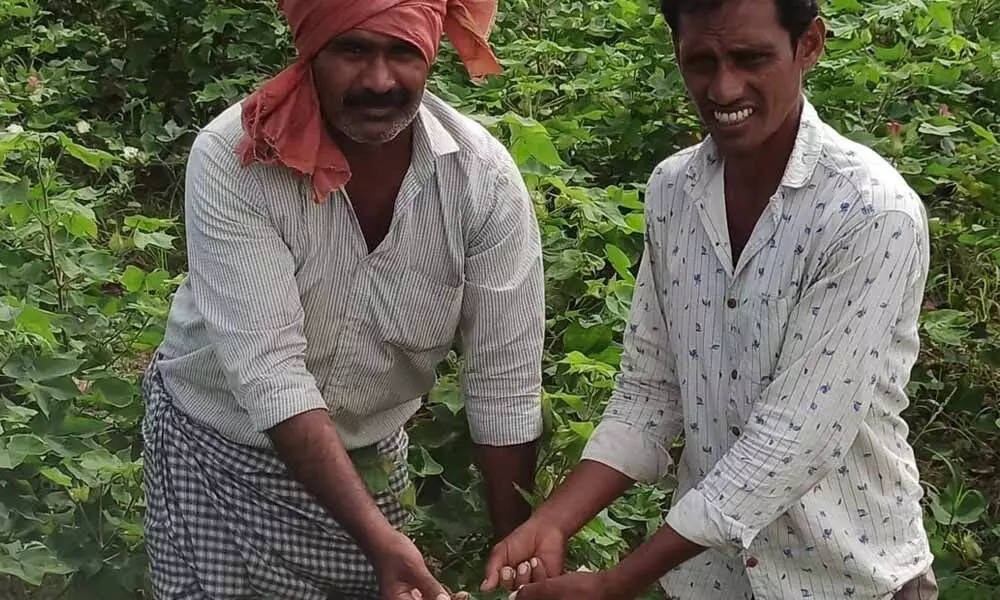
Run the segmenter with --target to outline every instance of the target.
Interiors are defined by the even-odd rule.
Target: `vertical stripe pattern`
[[[919,348],[918,319],[929,262],[927,221],[920,199],[891,166],[871,150],[843,138],[821,121],[807,101],[798,137],[784,177],[735,264],[731,257],[723,182],[724,164],[710,140],[663,161],[650,179],[646,201],[647,233],[618,387],[584,455],[647,482],[664,474],[670,463],[666,450],[679,434],[687,441],[678,469],[678,487],[666,521],[682,535],[711,549],[663,578],[669,596],[686,599],[887,598],[930,567],[931,556],[923,527],[919,476],[901,412],[909,405],[905,390]]]
[[[511,155],[486,130],[427,93],[415,127],[413,159],[399,193],[389,234],[370,254],[348,198],[341,190],[322,205],[310,201],[308,181],[279,166],[240,167],[234,148],[241,134],[239,105],[232,106],[197,136],[187,168],[185,210],[189,274],[173,299],[159,365],[165,385],[181,410],[235,442],[260,447],[270,446],[263,431],[295,415],[313,409],[328,409],[348,449],[375,444],[398,429],[413,415],[434,381],[435,367],[457,344],[464,362],[461,378],[472,438],[479,444],[504,445],[533,441],[541,432],[540,387],[545,314],[540,239],[532,203]]]

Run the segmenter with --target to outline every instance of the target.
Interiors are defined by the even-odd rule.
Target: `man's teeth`
[[[750,117],[754,113],[753,109],[747,108],[739,111],[731,112],[725,112],[715,111],[714,114],[716,120],[723,124],[731,125],[740,123]]]

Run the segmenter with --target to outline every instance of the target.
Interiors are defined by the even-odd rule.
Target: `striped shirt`
[[[807,101],[795,145],[783,178],[735,265],[731,257],[723,180],[724,164],[710,139],[662,162],[650,179],[646,203],[647,234],[617,388],[584,454],[642,481],[654,481],[669,469],[671,443],[683,433],[686,444],[677,469],[678,486],[665,521],[679,533],[710,550],[667,574],[662,581],[668,596],[684,599],[885,598],[930,567],[932,558],[922,520],[922,491],[906,423],[899,414],[909,405],[905,389],[919,349],[918,320],[928,268],[928,228],[922,203],[897,172],[873,151],[844,138],[824,124]]]
[[[237,443],[269,448],[266,429],[313,408],[328,410],[348,450],[375,444],[405,425],[435,381],[436,366],[456,347],[463,357],[460,379],[472,440],[485,445],[509,445],[536,440],[542,429],[540,397],[544,318],[543,275],[539,231],[531,200],[509,152],[483,128],[428,93],[415,122],[412,162],[399,191],[388,236],[371,254],[343,189],[321,204],[310,201],[308,181],[281,166],[240,166],[234,147],[242,134],[239,105],[232,106],[201,131],[192,147],[186,174],[185,222],[190,272],[174,297],[160,351],[164,356],[159,366],[165,386],[183,411]]]

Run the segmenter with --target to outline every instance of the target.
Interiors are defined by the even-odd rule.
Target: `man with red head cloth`
[[[495,0],[286,0],[278,4],[290,24],[299,56],[295,63],[207,125],[194,142],[187,168],[185,214],[190,274],[173,299],[165,337],[143,380],[147,511],[145,533],[157,600],[262,598],[428,600],[446,595],[412,542],[400,531],[407,514],[398,498],[407,485],[405,426],[434,382],[435,369],[459,339],[462,358],[461,382],[471,435],[485,480],[495,537],[503,537],[529,516],[514,484],[530,489],[541,422],[540,391],[544,304],[539,232],[528,193],[508,152],[482,128],[424,89],[442,35],[447,35],[475,80],[501,71],[486,39],[496,13]],[[368,453],[394,465],[387,490],[367,486],[352,459]]]

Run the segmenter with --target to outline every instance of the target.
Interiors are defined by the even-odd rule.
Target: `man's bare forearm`
[[[667,525],[663,525],[652,537],[605,574],[610,583],[608,588],[614,590],[614,598],[631,599],[639,596],[665,574],[688,560],[702,553],[706,548],[687,540]]]
[[[499,540],[506,536],[527,519],[531,513],[530,504],[519,494],[518,487],[530,492],[534,490],[534,483],[537,454],[537,440],[529,443],[503,447],[476,445],[474,451],[477,464],[484,475],[486,493],[494,537]]]
[[[617,470],[598,462],[583,459],[536,512],[534,518],[543,519],[557,527],[567,539],[574,535],[600,512],[611,504],[636,482]]]
[[[325,411],[315,410],[300,414],[270,429],[268,433],[280,458],[285,462],[293,476],[318,500],[357,542],[369,559],[374,560],[381,550],[395,539],[396,532],[381,512],[354,466],[334,425]]]

